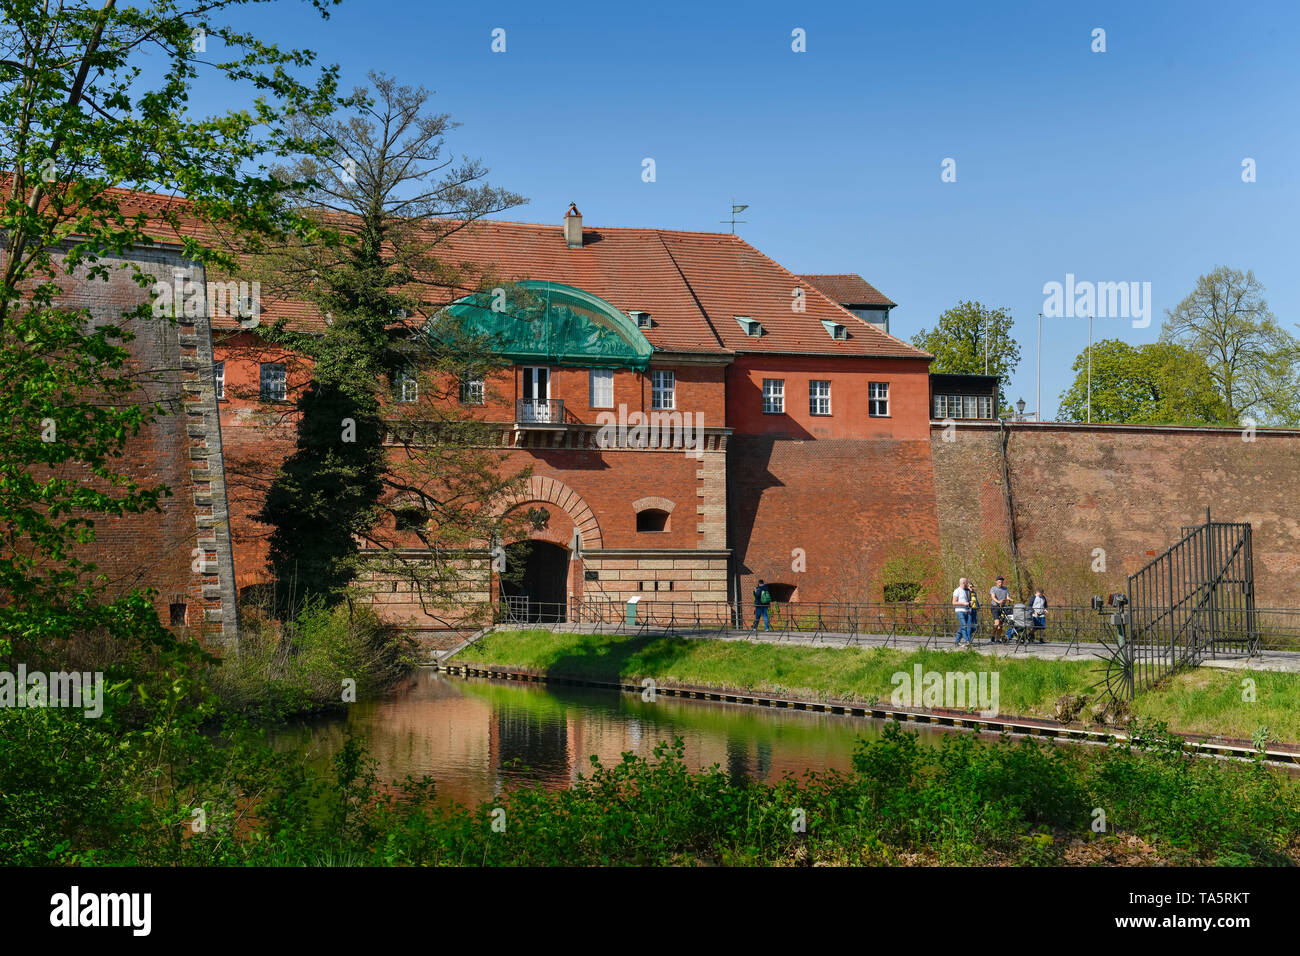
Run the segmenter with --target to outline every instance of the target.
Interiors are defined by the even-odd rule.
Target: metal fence
[[[1128,579],[1129,606],[1121,621],[1127,628],[1126,641],[1121,648],[1130,673],[1126,675],[1124,689],[1128,696],[1163,679],[1179,669],[1197,665],[1207,657],[1238,657],[1256,655],[1264,643],[1254,599],[1251,525],[1243,523],[1210,522],[1208,518],[1204,525],[1183,528],[1180,540]]]
[[[755,608],[752,603],[643,600],[637,603],[635,615],[629,618],[627,602],[611,598],[590,597],[585,600],[546,604],[516,597],[495,606],[493,618],[497,623],[515,625],[538,624],[544,625],[571,624],[608,632],[665,631],[754,631]],[[954,640],[958,624],[951,604],[884,603],[876,604],[791,602],[768,604],[768,623],[776,634],[814,638],[825,636],[855,641],[871,638],[919,638],[936,645]],[[1300,609],[1251,609],[1250,615],[1221,602],[1216,633],[1218,655],[1249,652],[1247,634],[1253,634],[1254,650],[1300,650]],[[1100,613],[1090,605],[1048,606],[1045,630],[1028,635],[1054,643],[1098,644],[1115,642],[1109,614]],[[993,617],[987,604],[979,609],[976,639],[989,640],[994,634]],[[1144,612],[1157,621],[1175,620],[1181,609],[1146,604]]]

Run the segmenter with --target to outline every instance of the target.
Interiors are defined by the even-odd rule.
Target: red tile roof
[[[447,238],[439,248],[438,257],[454,264],[494,269],[503,280],[548,280],[581,288],[625,311],[640,310],[650,313],[653,326],[642,331],[658,351],[695,353],[770,352],[927,357],[927,353],[878,329],[839,306],[811,283],[801,279],[732,234],[618,227],[584,228],[582,249],[568,249],[560,226],[484,220]],[[763,324],[761,337],[748,337],[735,319],[744,315]],[[846,326],[848,338],[834,340],[822,320]],[[802,289],[802,311],[794,310],[796,288]]]
[[[582,249],[568,249],[561,226],[485,220],[452,230],[435,249],[438,258],[451,265],[489,271],[506,281],[547,280],[573,286],[603,298],[621,310],[649,311],[653,326],[642,331],[657,351],[727,355],[737,352],[863,355],[926,358],[928,354],[846,311],[825,285],[827,279],[855,280],[852,288],[869,290],[880,304],[893,305],[858,276],[796,276],[735,235],[645,228],[584,227]],[[320,331],[325,323],[317,310],[303,302],[279,300],[263,295],[261,321],[268,324],[282,317],[300,331]],[[135,199],[143,211],[160,210],[184,200],[140,194]],[[742,315],[762,323],[762,336],[747,336],[735,319]],[[239,329],[238,316],[214,315],[214,331]],[[834,340],[822,321],[845,325],[847,338]],[[211,230],[195,223],[191,235],[210,240]],[[802,289],[802,311],[795,310],[795,288]],[[441,230],[457,224],[440,223]]]
[[[864,306],[871,305],[892,307],[897,305],[857,274],[806,274],[801,276],[839,304],[847,306]]]

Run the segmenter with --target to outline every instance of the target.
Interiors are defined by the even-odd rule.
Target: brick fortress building
[[[712,606],[746,600],[760,576],[780,602],[880,602],[886,562],[901,553],[951,557],[954,569],[986,544],[1018,542],[1022,559],[1044,558],[1048,589],[1074,573],[1079,593],[1116,587],[1207,508],[1255,526],[1255,565],[1260,606],[1286,606],[1300,548],[1296,501],[1300,432],[1270,428],[1244,439],[1237,429],[1006,422],[997,420],[995,381],[928,374],[930,356],[887,333],[892,302],[856,275],[794,275],[734,235],[634,228],[591,228],[573,207],[557,226],[487,221],[450,235],[439,255],[488,270],[535,300],[533,322],[478,306],[470,293],[454,306],[500,338],[507,367],[487,382],[467,382],[460,392],[461,412],[492,422],[505,468],[532,467],[527,489],[503,507],[546,514],[545,525],[529,533],[528,567],[516,594],[487,569],[463,591],[467,602],[523,597],[560,618],[598,602]],[[131,473],[172,487],[163,512],[101,523],[93,557],[120,587],[153,586],[162,621],[228,645],[237,638],[239,609],[268,584],[266,527],[255,520],[275,469],[294,449],[294,398],[311,376],[301,357],[266,343],[257,329],[281,317],[302,332],[324,331],[326,319],[300,303],[261,301],[259,318],[221,307],[202,268],[182,259],[178,244],[135,254],[142,268],[209,287],[208,309],[138,329],[133,357],[170,413],[130,445]],[[449,627],[397,583],[374,590],[380,616],[417,632]],[[70,285],[67,300],[113,319],[145,293],[124,281]],[[1108,553],[1110,581],[1091,573],[1098,547]],[[420,401],[402,385],[390,401]],[[141,205],[175,202],[163,197],[139,196]]]
[[[524,323],[514,313],[476,306],[472,295],[459,306],[478,331],[495,336],[511,366],[488,382],[468,382],[460,391],[465,413],[496,423],[507,467],[531,465],[529,486],[512,507],[545,512],[546,526],[534,532],[522,593],[561,616],[574,601],[723,603],[748,594],[758,576],[774,583],[777,600],[869,601],[869,569],[887,540],[902,536],[933,543],[939,535],[930,458],[928,355],[883,331],[891,303],[858,277],[794,275],[734,235],[633,228],[590,228],[573,206],[558,226],[483,221],[446,239],[438,256],[487,270],[531,294],[544,314]],[[234,318],[216,314],[213,323],[221,428],[226,450],[236,582],[243,596],[266,583],[266,528],[253,520],[265,489],[265,463],[292,452],[292,399],[311,371]],[[397,592],[379,588],[374,599],[383,618],[418,630],[439,626],[399,584]],[[299,305],[264,301],[262,322],[286,316],[301,331],[320,330],[324,319]],[[466,597],[485,600],[501,597],[499,583],[485,581]],[[832,297],[838,290],[856,313]],[[420,401],[408,392],[392,400]]]

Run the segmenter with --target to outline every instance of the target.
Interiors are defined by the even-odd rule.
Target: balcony
[[[538,427],[564,427],[564,400],[520,399],[516,401],[515,421],[517,426]]]

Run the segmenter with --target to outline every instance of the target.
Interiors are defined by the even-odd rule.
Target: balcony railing
[[[538,399],[518,399],[516,403],[516,411],[515,422],[522,425],[560,425],[564,423],[564,400]]]

